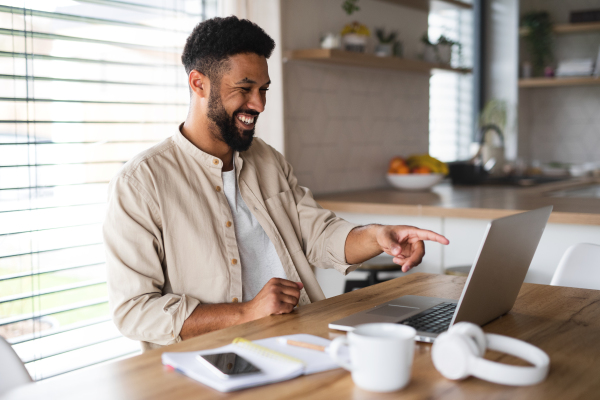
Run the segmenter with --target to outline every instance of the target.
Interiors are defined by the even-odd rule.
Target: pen
[[[277,339],[280,343],[292,346],[300,347],[314,350],[324,352],[326,352],[327,348],[326,346],[322,346],[304,342],[292,340],[281,337]]]

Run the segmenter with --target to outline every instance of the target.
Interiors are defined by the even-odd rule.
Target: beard
[[[211,91],[209,100],[207,116],[215,125],[218,132],[213,132],[217,139],[225,143],[234,151],[242,152],[249,149],[253,140],[255,132],[255,124],[253,128],[244,130],[239,128],[236,123],[237,115],[241,113],[255,116],[254,124],[256,123],[259,113],[253,110],[245,109],[240,108],[233,112],[232,116],[229,116],[222,103],[220,96],[216,91]]]

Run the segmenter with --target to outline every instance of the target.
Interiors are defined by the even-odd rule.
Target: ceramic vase
[[[368,39],[367,36],[351,33],[343,36],[344,49],[347,51],[359,52],[363,53],[366,51],[366,47]]]
[[[438,44],[436,45],[437,49],[437,60],[440,64],[449,65],[450,65],[451,61],[452,51],[452,45],[450,44]]]

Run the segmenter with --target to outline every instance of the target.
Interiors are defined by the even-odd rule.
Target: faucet
[[[479,139],[479,149],[477,153],[473,158],[480,162],[483,167],[487,172],[500,172],[504,164],[504,148],[505,142],[502,130],[496,124],[486,124],[480,128]],[[502,146],[495,148],[485,146],[485,135],[489,130],[493,130],[499,138]],[[495,171],[491,170],[495,168]]]
[[[486,124],[480,128],[480,132],[479,134],[480,138],[479,143],[480,141],[480,146],[483,146],[485,141],[485,134],[488,130],[492,130],[496,132],[501,142],[503,148],[505,144],[504,141],[504,136],[502,131],[497,125],[493,124]]]

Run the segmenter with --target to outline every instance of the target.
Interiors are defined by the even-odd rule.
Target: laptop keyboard
[[[408,325],[413,327],[418,331],[434,333],[440,333],[448,329],[455,311],[457,304],[455,303],[444,302],[400,322],[400,324]]]

